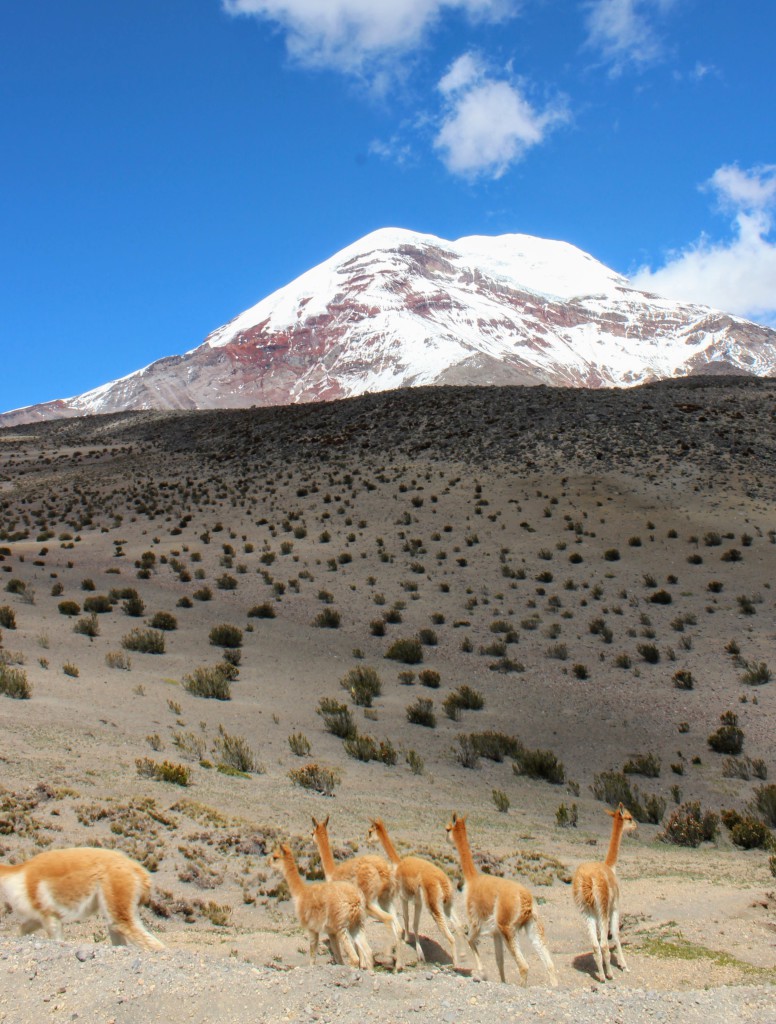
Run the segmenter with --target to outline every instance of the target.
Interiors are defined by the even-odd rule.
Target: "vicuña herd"
[[[382,845],[389,860],[373,854],[335,862],[328,837],[328,817],[320,822],[313,818],[313,836],[327,881],[307,883],[300,874],[290,846],[282,843],[269,857],[270,864],[284,875],[300,925],[307,930],[310,940],[310,961],[314,962],[321,934],[327,936],[335,961],[370,969],[374,959],[364,931],[367,914],[389,927],[395,951],[394,970],[402,970],[402,943],[410,940],[409,905],[414,903],[413,937],[418,960],[424,959],[418,935],[422,906],[426,906],[450,948],[455,968],[459,964],[455,935],[466,937],[480,976],[485,977],[477,943],[481,935],[492,935],[501,982],[505,981],[504,944],[516,962],[523,986],[527,981],[528,965],[520,949],[519,934],[524,931],[545,966],[552,987],[558,982],[535,901],[529,890],[517,882],[479,872],[467,836],[466,819],[454,814],[446,827],[448,840],[457,849],[463,875],[463,897],[468,926],[468,936],[454,910],[454,886],[442,869],[420,856],[399,857],[381,818],[373,820],[366,836],[369,843]],[[112,944],[132,944],[151,951],[165,948],[141,923],[137,909],[150,895],[150,876],[144,868],[117,850],[74,848],[44,852],[17,866],[0,866],[0,894],[20,918],[22,935],[42,928],[50,938],[62,939],[62,923],[81,920],[99,910],[105,916]],[[611,978],[610,933],[621,969],[627,971],[619,936],[619,888],[615,871],[622,835],[638,827],[622,803],[614,812],[610,844],[605,861],[583,863],[576,869],[572,884],[573,897],[588,929],[600,981]],[[404,922],[403,930],[397,913],[400,903]]]

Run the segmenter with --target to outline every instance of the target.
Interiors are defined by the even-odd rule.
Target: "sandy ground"
[[[747,664],[774,664],[776,535],[772,466],[773,390],[721,382],[704,390],[649,389],[576,408],[566,393],[530,414],[518,388],[483,406],[453,389],[303,410],[251,414],[118,417],[0,432],[0,601],[16,622],[0,633],[4,661],[27,676],[30,700],[0,699],[0,850],[8,863],[66,845],[115,845],[153,870],[155,901],[144,920],[169,948],[157,967],[166,1020],[347,1019],[349,988],[333,983],[338,967],[306,968],[306,940],[265,857],[279,839],[291,840],[309,877],[321,875],[310,839],[311,816],[328,816],[336,856],[362,851],[370,816],[383,816],[401,852],[427,855],[461,880],[444,828],[452,810],[465,814],[479,866],[521,881],[538,897],[561,986],[556,1005],[532,949],[528,984],[550,1019],[585,1019],[595,969],[568,885],[576,864],[605,855],[610,820],[592,791],[597,777],[647,753],[659,761],[659,776],[626,775],[636,799],[665,800],[661,823],[643,822],[623,843],[619,864],[629,973],[614,972],[604,1019],[644,1019],[649,994],[718,991],[720,1000],[752,990],[752,1020],[775,979],[776,887],[767,850],[736,848],[727,829],[694,850],[658,838],[678,804],[698,800],[704,810],[745,809],[774,774],[774,685],[745,683]],[[43,938],[4,943],[10,1000],[29,961],[50,989],[74,961],[90,980],[45,1010],[57,1019],[148,1020],[148,1003],[120,1009],[116,987],[147,976],[146,954],[109,949],[97,918],[68,928],[68,945],[49,955]],[[457,976],[429,917],[421,926],[426,961],[391,979],[386,929],[368,925],[379,968],[357,982],[362,995],[376,983],[398,1019],[463,1014],[457,992],[494,993],[489,1019],[519,1015],[525,1003],[494,1010],[506,989],[472,981],[470,954]],[[554,753],[566,771],[563,785],[515,774],[509,757],[466,769],[456,759],[461,736],[491,730]],[[209,631],[224,622],[244,631],[230,700],[203,700],[182,685],[195,668],[221,662]],[[348,704],[359,732],[393,744],[396,765],[350,758],[316,711],[323,696]],[[724,712],[734,712],[745,737],[743,752],[768,778],[737,778],[706,742]],[[176,617],[161,655],[126,651],[121,642],[160,611]],[[87,599],[132,588],[145,605],[139,617],[126,614],[119,596],[96,618],[98,636],[74,632]],[[370,709],[354,705],[340,681],[358,665],[376,669],[383,687]],[[329,797],[294,786],[288,773],[310,762],[335,771],[338,781]],[[204,1016],[190,979],[217,961],[222,1012]],[[255,770],[231,775],[222,770],[224,733],[251,748]],[[138,774],[143,758],[187,767],[190,783],[183,787]],[[384,657],[392,641],[423,635],[423,664],[406,665]],[[479,692],[485,707],[448,718],[442,703],[463,684]],[[270,999],[265,1019],[237,1006],[243,983]],[[405,709],[419,698],[433,700],[434,729],[409,723]],[[100,964],[110,972],[109,998],[92,1003]],[[556,812],[576,804],[578,826],[560,829]],[[338,629],[314,625],[325,608],[340,613]],[[305,998],[282,1001],[278,978],[293,991],[297,977]],[[300,758],[288,744],[292,734],[304,735],[311,751]],[[490,939],[481,946],[489,978],[497,977]],[[22,1015],[0,1002],[8,1022],[44,1019]],[[650,438],[635,413],[649,400]],[[679,670],[692,673],[692,690],[674,685]],[[260,604],[273,607],[274,619],[247,615]],[[423,686],[419,672],[436,670],[439,686]],[[309,1003],[317,987],[341,1001]],[[638,649],[653,644],[660,660],[649,664]],[[78,615],[60,614],[61,601],[78,602]],[[510,808],[499,813],[492,792],[505,793]],[[503,448],[511,432],[519,435],[512,457]],[[6,915],[0,928],[10,938],[16,923]]]

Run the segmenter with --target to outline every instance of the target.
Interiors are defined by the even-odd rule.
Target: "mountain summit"
[[[135,409],[236,408],[328,400],[395,388],[434,384],[538,384],[591,387],[630,386],[656,379],[712,372],[776,375],[776,331],[709,308],[670,300],[634,289],[626,279],[570,244],[517,234],[467,237],[452,241],[391,227],[371,233],[240,314],[186,354],[163,358],[143,369],[74,398],[40,404],[0,415],[0,425]]]

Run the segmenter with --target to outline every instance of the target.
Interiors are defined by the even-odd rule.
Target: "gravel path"
[[[776,989],[762,986],[655,992],[593,985],[586,989],[552,991],[541,987],[523,989],[457,976],[446,970],[424,969],[395,976],[324,965],[283,971],[173,950],[148,957],[132,949],[88,944],[75,945],[32,938],[0,941],[0,1021],[9,1024],[39,1024],[43,1021],[87,1021],[91,1024],[145,1024],[157,1020],[170,1024],[216,1021],[220,1024],[243,1024],[274,1021],[401,1024],[425,1020],[460,1024],[523,1020],[588,1024],[642,1024],[654,1021],[680,1021],[684,1024],[711,1024],[735,1021],[739,1024],[776,1024]]]

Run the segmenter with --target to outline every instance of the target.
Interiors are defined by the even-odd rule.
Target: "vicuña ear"
[[[311,818],[314,828],[317,829],[319,824],[315,817],[313,815]]]
[[[453,811],[451,817],[452,823],[455,824],[458,819],[457,816],[456,812]]]
[[[329,822],[330,817],[328,814],[323,823],[324,828],[325,827],[327,827]]]
[[[611,809],[606,808],[606,813],[610,816],[614,817],[617,816],[618,811],[609,810]]]

